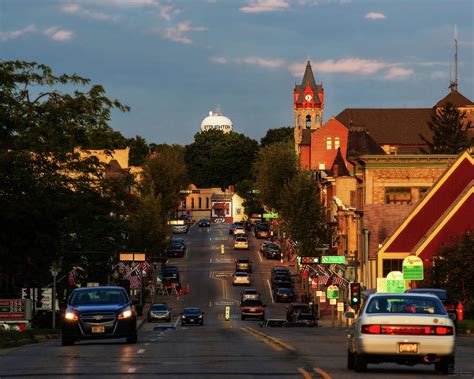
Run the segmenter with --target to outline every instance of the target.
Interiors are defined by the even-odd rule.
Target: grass
[[[474,333],[474,320],[470,319],[468,320],[466,320],[458,321],[458,328],[461,330],[471,330],[471,333]]]

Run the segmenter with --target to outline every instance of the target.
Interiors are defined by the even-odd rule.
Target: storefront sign
[[[408,256],[403,260],[402,267],[403,275],[403,279],[408,280],[424,280],[424,274],[423,261],[419,257],[415,256]]]

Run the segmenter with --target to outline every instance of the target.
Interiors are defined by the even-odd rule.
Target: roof
[[[435,107],[444,107],[446,103],[450,103],[456,107],[463,107],[467,106],[474,105],[474,103],[467,98],[456,90],[452,90],[449,94],[442,99],[436,103]]]
[[[357,109],[351,108],[347,108],[337,115],[335,118],[351,130],[355,129],[361,131],[365,131],[380,145],[386,144],[415,145],[425,145],[425,142],[420,138],[420,134],[424,135],[427,139],[431,137],[432,133],[428,127],[428,122],[434,114],[434,108],[395,108],[377,109],[363,108]]]
[[[350,176],[349,172],[347,168],[343,157],[340,148],[338,148],[338,151],[331,168],[331,174],[333,177],[340,176]],[[337,172],[334,171],[337,169]]]
[[[311,65],[308,59],[301,85],[295,85],[295,90],[299,95],[296,103],[300,105],[303,101],[303,92],[309,83],[309,85],[313,90],[315,94],[319,93],[324,91],[322,85],[316,84],[312,70]],[[320,104],[319,96],[315,96],[314,101],[316,104]]]
[[[361,155],[383,155],[386,153],[369,134],[365,131],[349,130],[348,137],[348,144],[347,148],[346,157],[349,159],[357,157]]]

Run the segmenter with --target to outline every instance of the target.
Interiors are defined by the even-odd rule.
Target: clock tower
[[[298,155],[300,152],[300,145],[302,141],[303,133],[310,133],[311,130],[315,130],[320,128],[323,122],[324,98],[324,91],[322,83],[320,84],[316,84],[310,62],[308,59],[301,85],[294,84],[294,102],[295,124],[294,130],[295,148]],[[303,131],[308,130],[308,132]]]

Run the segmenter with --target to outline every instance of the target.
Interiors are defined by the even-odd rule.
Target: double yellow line
[[[268,335],[253,328],[249,327],[241,327],[241,330],[252,335],[263,342],[270,346],[274,349],[278,351],[282,351],[285,349],[289,351],[295,351],[294,347],[274,337]]]
[[[324,379],[332,379],[332,377],[326,371],[316,367],[317,368],[313,368],[314,372],[320,376]],[[297,371],[302,374],[304,379],[311,379],[313,378],[313,374],[305,369],[301,367],[297,369]]]

